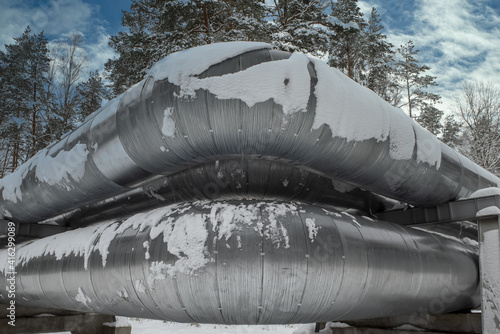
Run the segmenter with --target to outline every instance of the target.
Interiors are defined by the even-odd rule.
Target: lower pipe
[[[242,201],[201,202],[169,206],[133,216],[123,222],[109,222],[72,231],[17,246],[16,302],[27,306],[57,308],[126,316],[162,319],[180,322],[239,324],[279,324],[361,319],[389,316],[449,312],[476,307],[480,304],[477,256],[472,249],[458,241],[364,217],[331,211],[306,204],[248,200]],[[10,277],[6,250],[0,252],[0,286],[6,286]],[[2,289],[0,299],[8,303],[8,294]]]

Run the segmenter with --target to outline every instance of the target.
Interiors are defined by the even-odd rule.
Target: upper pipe
[[[317,59],[305,55],[280,52],[263,43],[238,42],[209,45],[170,55],[154,67],[148,77],[90,117],[84,124],[59,142],[42,151],[12,174],[0,181],[0,215],[17,222],[37,222],[85,205],[127,192],[160,177],[191,170],[196,166],[233,157],[276,161],[309,170],[319,175],[344,181],[357,187],[417,206],[432,206],[465,196],[480,188],[500,185],[499,179],[442,143],[398,109],[391,106],[371,91],[359,85]]]

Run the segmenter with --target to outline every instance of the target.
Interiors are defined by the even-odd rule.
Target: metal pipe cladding
[[[481,188],[500,185],[499,179],[448,147],[406,115],[317,58],[273,50],[270,44],[239,42],[208,45],[172,54],[153,66],[146,78],[93,114],[78,129],[36,155],[17,170],[0,181],[0,218],[20,224],[56,223],[72,230],[19,245],[17,252],[16,300],[19,304],[186,322],[239,324],[273,324],[362,319],[423,312],[440,314],[479,306],[478,260],[474,250],[457,239],[408,228],[369,218],[370,214],[395,204],[429,207],[464,197]],[[5,286],[8,277],[7,250],[0,250],[0,286]],[[0,301],[9,301],[4,290],[0,291]]]
[[[457,241],[364,217],[322,209],[314,206],[290,202],[241,201],[225,201],[175,205],[136,215],[121,223],[111,222],[64,233],[21,246],[18,250],[18,301],[22,304],[137,317],[153,318],[183,322],[238,324],[274,324],[359,319],[413,313],[423,309],[431,313],[455,311],[479,305],[477,257],[473,250]],[[34,256],[41,246],[45,251]]]

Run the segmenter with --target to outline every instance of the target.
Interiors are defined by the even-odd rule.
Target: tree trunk
[[[19,150],[20,134],[21,130],[22,132],[22,124],[16,133],[14,140],[14,145],[12,155],[12,164],[11,169],[13,173],[17,167],[18,163]],[[20,117],[20,108],[18,105],[17,116],[19,120]]]
[[[211,40],[210,35],[211,31],[208,14],[207,10],[207,6],[205,3],[202,8],[203,8],[204,23],[207,36],[207,44],[211,44]]]
[[[347,63],[348,77],[352,79],[353,79],[352,68],[351,60],[350,45],[348,38],[346,41],[346,47],[347,59]]]
[[[37,101],[37,85],[35,81],[33,89],[33,104],[32,125],[32,148],[30,151],[29,157],[33,156],[35,154],[37,141],[36,132],[36,123],[37,109],[36,105]],[[36,80],[37,70],[35,67],[35,79]]]
[[[409,80],[408,78],[406,79],[407,89],[408,102],[409,114],[410,118],[412,118],[412,107],[411,103],[410,88]]]
[[[18,135],[16,135],[16,139],[14,143],[14,147],[12,155],[12,161],[11,172],[14,172],[17,167],[17,160],[19,152],[19,148]]]
[[[5,158],[2,165],[2,170],[0,172],[0,178],[3,178],[7,169],[7,164],[9,159],[9,155],[11,146],[12,145],[8,144],[7,149],[5,153]]]

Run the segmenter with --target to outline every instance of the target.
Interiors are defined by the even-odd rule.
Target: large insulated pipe
[[[478,273],[475,252],[458,241],[331,210],[336,207],[353,207],[366,212],[389,202],[383,196],[419,206],[439,204],[487,186],[498,185],[500,180],[444,145],[402,113],[316,58],[274,51],[263,43],[227,43],[197,48],[169,56],[154,67],[147,78],[95,114],[77,130],[31,159],[14,173],[0,181],[0,216],[19,222],[38,222],[45,219],[63,220],[69,226],[99,224],[27,243],[17,250],[16,299],[22,304],[181,321],[232,323],[275,323],[357,319],[417,312],[449,312],[478,306]],[[171,206],[145,212],[155,206],[199,199],[211,201]],[[218,194],[208,196],[203,190],[213,182],[218,187]],[[0,285],[8,283],[10,268],[4,267]],[[8,252],[1,251],[0,266],[8,262]],[[143,211],[120,224],[116,217],[127,217]],[[314,206],[290,202],[294,200],[318,204]],[[220,202],[219,198],[234,198],[236,202]],[[286,202],[268,202],[277,198]]]
[[[72,211],[51,218],[50,223],[65,223],[74,228],[100,222],[107,219],[116,220],[125,218],[135,214],[171,204],[204,200],[223,200],[248,198],[266,200],[295,201],[320,205],[339,210],[352,209],[368,213],[378,212],[394,207],[395,203],[367,191],[319,175],[308,170],[280,162],[258,159],[238,158],[229,160],[218,160],[211,163],[198,165],[194,168],[169,176],[163,177],[113,197],[83,205]]]
[[[124,222],[110,222],[67,232],[19,246],[17,250],[16,301],[21,304],[136,317],[153,318],[183,322],[238,324],[273,324],[362,319],[392,315],[439,313],[473,308],[480,304],[477,258],[472,249],[456,240],[359,216],[347,214],[298,203],[248,200],[236,201],[202,202],[169,206],[133,216]],[[10,269],[1,267],[0,286],[6,286]],[[5,266],[7,254],[4,250],[0,255],[0,263]],[[0,292],[0,300],[9,300],[3,288]]]
[[[195,173],[196,166],[234,158],[256,159],[287,164],[413,205],[424,206],[435,205],[467,195],[480,188],[500,185],[500,180],[440,142],[398,109],[391,106],[369,90],[357,84],[319,60],[305,55],[275,51],[268,44],[241,42],[209,45],[170,55],[154,67],[146,78],[92,116],[82,126],[59,142],[42,151],[14,173],[0,181],[0,215],[16,222],[38,222],[99,201],[104,201],[166,176],[172,176],[180,172]]]

